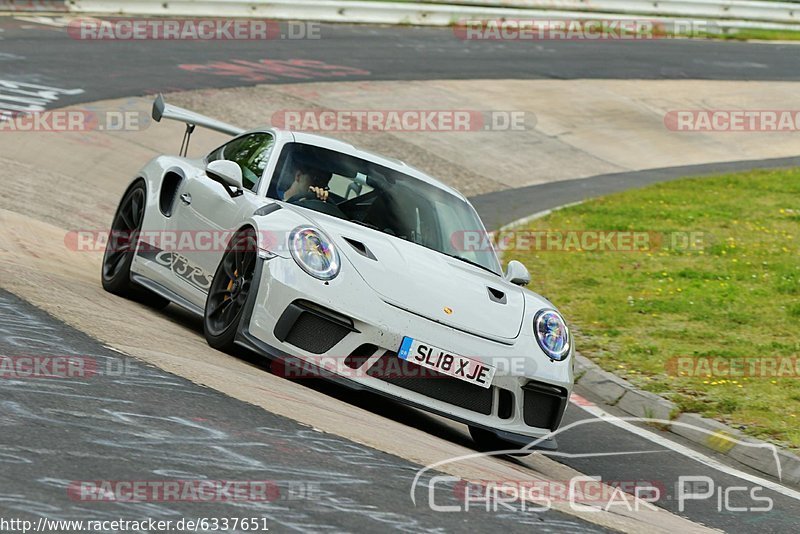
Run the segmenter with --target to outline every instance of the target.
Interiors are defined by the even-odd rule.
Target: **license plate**
[[[404,336],[398,355],[402,359],[455,378],[486,388],[490,387],[496,368],[474,359],[454,354],[429,344]]]

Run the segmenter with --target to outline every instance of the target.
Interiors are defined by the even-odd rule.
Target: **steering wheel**
[[[318,198],[317,194],[312,191],[308,191],[304,193],[297,194],[285,201],[291,203],[298,203],[308,201],[317,201],[322,202],[331,203],[331,198],[330,196],[324,201]]]
[[[318,198],[314,192],[309,191],[305,193],[295,195],[286,202],[297,204],[305,208],[310,209],[345,220],[349,220],[347,216],[337,205],[330,196],[324,201]]]

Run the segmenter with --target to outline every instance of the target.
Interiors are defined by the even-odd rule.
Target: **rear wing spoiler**
[[[245,129],[231,125],[203,115],[175,106],[166,103],[163,97],[160,93],[153,102],[152,117],[156,122],[160,122],[162,118],[169,119],[185,123],[186,127],[179,154],[184,157],[187,155],[190,138],[196,126],[199,126],[232,136],[236,136],[245,132]]]
[[[246,130],[203,115],[175,106],[166,103],[163,97],[160,93],[154,101],[152,111],[152,118],[158,123],[164,118],[186,123],[188,125],[204,127],[215,131],[233,136],[239,135]]]

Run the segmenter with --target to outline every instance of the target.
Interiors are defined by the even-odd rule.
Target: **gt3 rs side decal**
[[[138,255],[144,258],[152,261],[165,268],[170,270],[179,277],[200,290],[207,293],[211,285],[213,274],[209,274],[200,267],[191,263],[186,257],[176,252],[165,251],[149,244],[139,250]]]

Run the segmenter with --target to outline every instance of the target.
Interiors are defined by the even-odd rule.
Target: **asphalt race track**
[[[691,176],[695,177],[716,175],[752,169],[769,169],[794,167],[800,165],[800,157],[790,157],[748,161],[739,161],[682,166],[607,174],[565,181],[540,184],[488,193],[471,198],[472,203],[488,228],[500,228],[508,224],[557,207],[604,195]]]
[[[114,369],[131,365],[139,372],[63,384],[51,380],[1,381],[2,423],[0,513],[35,520],[42,516],[71,519],[131,516],[170,518],[198,515],[197,506],[180,503],[76,503],[68,498],[69,481],[106,479],[131,480],[145,472],[158,476],[218,480],[270,479],[277,485],[269,503],[203,504],[205,517],[264,516],[277,531],[372,531],[380,528],[410,531],[453,531],[458,529],[558,532],[602,532],[602,528],[558,511],[435,513],[423,504],[411,505],[408,492],[418,465],[330,434],[325,434],[121,355],[0,289],[0,354],[77,354],[93,357]],[[605,42],[592,46],[572,42],[471,44],[454,38],[450,30],[436,29],[322,25],[323,43],[312,40],[286,41],[170,42],[151,41],[89,43],[71,39],[60,25],[4,18],[0,20],[0,98],[3,81],[34,83],[69,90],[47,105],[51,108],[106,99],[181,90],[309,81],[465,79],[639,79],[800,80],[800,49],[792,45],[679,40],[644,43]],[[568,411],[563,424],[594,420],[559,434],[559,463],[609,481],[653,481],[666,488],[658,506],[709,527],[730,532],[796,532],[800,519],[800,501],[786,492],[764,489],[761,495],[771,498],[775,507],[769,512],[738,514],[722,507],[715,498],[678,505],[676,483],[680,476],[708,476],[717,490],[748,485],[737,473],[768,478],[738,465],[725,472],[700,463],[666,446],[667,440],[692,447],[650,427],[651,440],[601,421],[575,404]],[[496,227],[523,216],[595,195],[682,176],[764,166],[791,166],[798,160],[781,159],[618,174],[487,194],[473,200],[488,224]],[[464,427],[367,395],[359,396],[330,384],[316,382],[308,387],[453,442],[471,445]],[[748,493],[732,493],[730,504],[741,507],[757,506]],[[254,361],[254,372],[269,372],[265,363]],[[200,325],[185,319],[200,337]],[[578,388],[576,392],[591,401],[590,395]]]
[[[605,530],[556,511],[496,514],[478,508],[467,515],[438,513],[423,507],[410,509],[406,502],[418,465],[304,426],[151,367],[114,352],[7,293],[0,291],[0,350],[5,354],[24,352],[79,355],[98,361],[97,376],[63,385],[56,380],[0,381],[4,435],[0,458],[4,465],[0,509],[13,511],[13,516],[36,521],[39,515],[65,520],[138,516],[165,520],[202,514],[206,517],[266,517],[271,531],[370,532],[380,525],[409,532],[454,531],[468,521],[475,528],[487,531],[497,527],[519,532],[533,526],[546,532],[595,533]],[[137,480],[143,469],[156,475],[209,480],[270,480],[263,502],[209,503],[97,503],[71,500],[68,490],[73,480]],[[441,494],[441,506],[459,503],[452,482]],[[27,337],[33,328],[37,337]]]
[[[715,80],[800,80],[800,55],[794,45],[682,40],[627,42],[608,41],[588,46],[582,42],[552,41],[533,45],[523,42],[461,41],[446,29],[322,25],[319,40],[229,41],[82,41],[70,38],[64,27],[53,27],[11,19],[2,22],[0,63],[4,79],[38,83],[64,88],[85,90],[82,94],[60,98],[58,106],[105,99],[201,88],[220,88],[266,83],[288,83],[339,80],[516,79],[692,79]],[[331,65],[345,68],[330,70]]]

